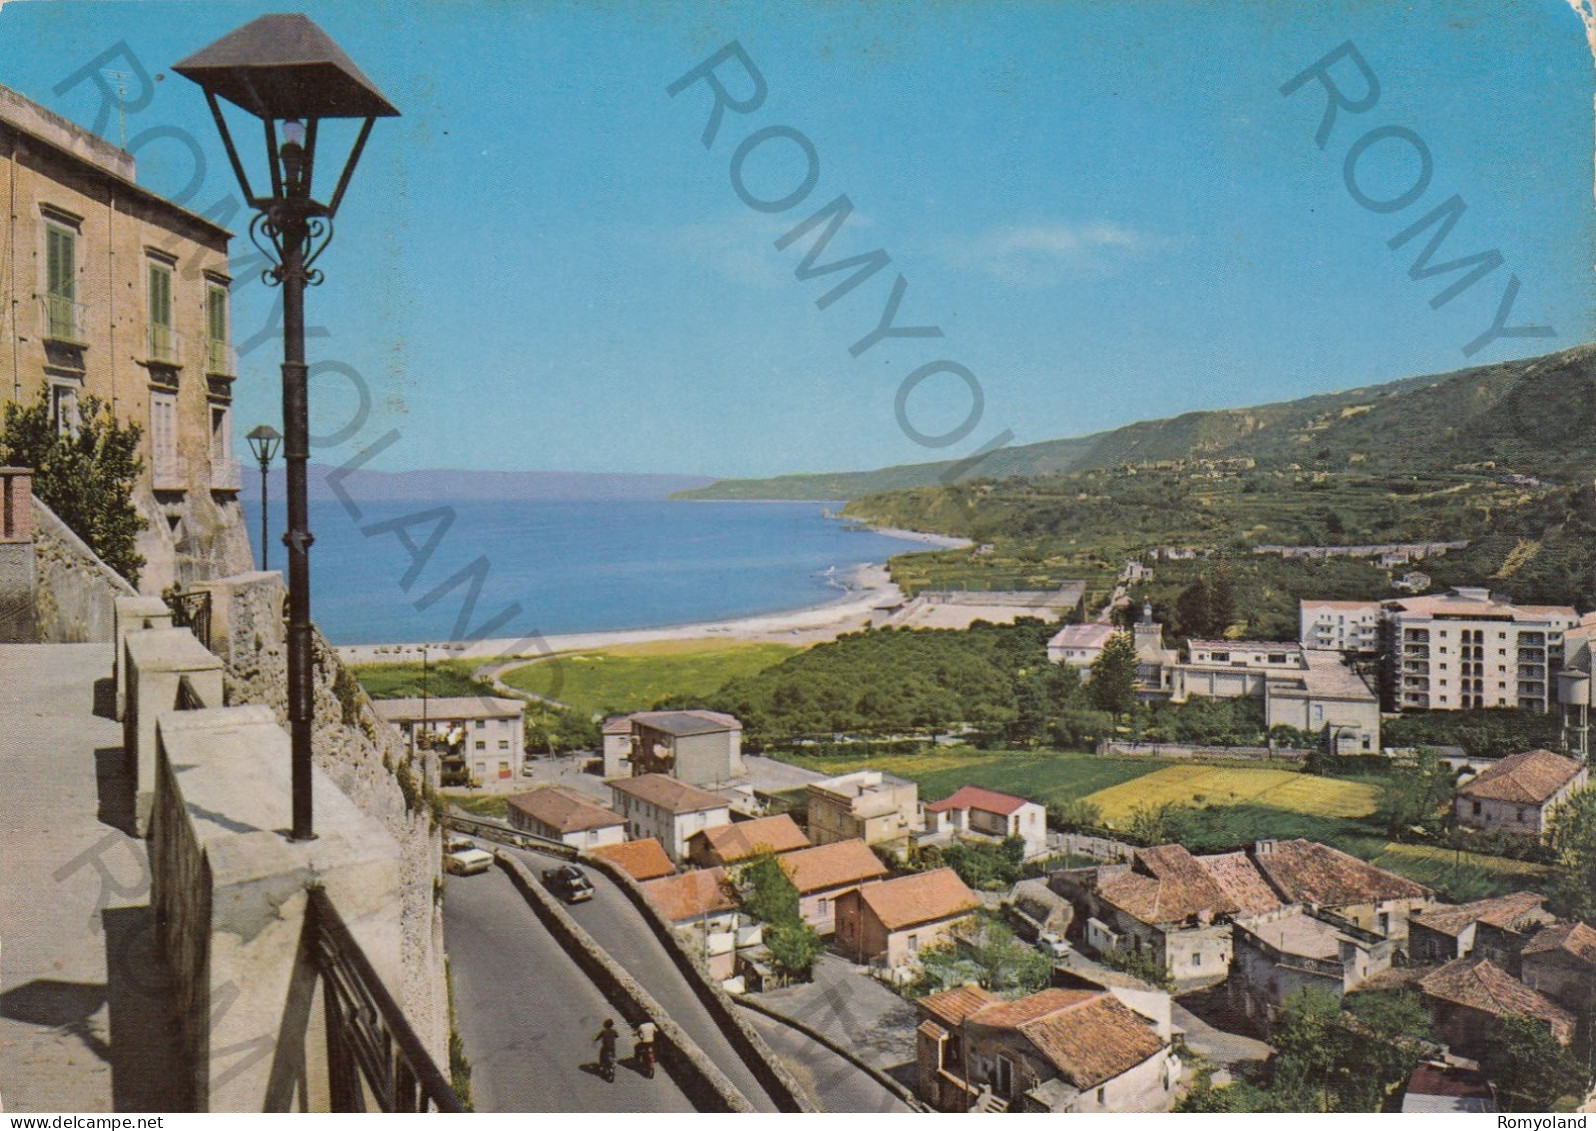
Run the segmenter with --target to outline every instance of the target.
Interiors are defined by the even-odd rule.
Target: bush
[[[136,423],[119,424],[108,405],[92,395],[83,399],[75,432],[57,434],[47,388],[30,405],[7,403],[0,429],[0,464],[31,468],[34,473],[32,492],[108,565],[135,587],[146,560],[135,551],[137,537],[146,525],[132,504],[132,493],[143,465],[137,453],[142,430]]]

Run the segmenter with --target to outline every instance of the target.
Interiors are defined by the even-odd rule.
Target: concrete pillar
[[[223,701],[222,661],[203,647],[187,629],[160,628],[130,631],[123,643],[126,672],[126,697],[123,721],[125,775],[134,793],[133,815],[136,835],[147,836],[155,786],[155,744],[158,714],[175,709],[181,681],[186,677],[203,705],[219,707]]]
[[[158,628],[172,628],[172,613],[170,608],[159,596],[118,597],[114,602],[113,641],[115,650],[113,662],[116,688],[115,717],[119,722],[124,719],[127,663],[123,654],[127,635],[132,632]]]
[[[401,850],[398,842],[317,770],[313,777],[317,839],[291,843],[284,834],[291,822],[290,742],[269,709],[258,706],[160,713],[156,725],[157,790],[150,847],[152,894],[161,946],[174,972],[181,1062],[190,1066],[197,1110],[233,1112],[328,1110],[323,999],[305,929],[308,883],[321,885],[383,983],[391,990],[401,985]]]
[[[32,530],[31,471],[23,468],[0,467],[0,643],[31,643],[39,640],[35,595],[37,580]]]

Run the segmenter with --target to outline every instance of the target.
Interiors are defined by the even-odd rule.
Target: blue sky
[[[766,474],[963,457],[1006,430],[1021,444],[1199,408],[1256,403],[1548,351],[1591,340],[1592,63],[1579,20],[1565,0],[1436,4],[1113,2],[885,4],[516,4],[500,1],[305,5],[405,114],[378,125],[310,300],[312,358],[353,367],[369,392],[370,412],[356,423],[353,383],[328,369],[315,383],[313,431],[333,437],[314,454],[336,464],[394,430],[373,466]],[[57,93],[61,80],[121,41],[151,74],[271,7],[225,3],[7,3],[0,11],[0,81],[87,126],[101,104],[89,82]],[[754,212],[732,191],[731,154],[751,132],[773,125],[799,130],[818,154],[819,179],[804,200],[779,213]],[[1342,178],[1349,147],[1380,125],[1411,130],[1433,158],[1429,187],[1410,205],[1381,214],[1355,202]],[[980,418],[959,441],[932,449],[906,436],[894,408],[906,377],[939,359],[968,367],[983,396]],[[893,263],[823,310],[814,301],[844,275],[794,278],[807,239],[779,252],[772,242],[844,192],[856,207],[824,259],[886,249]],[[1429,232],[1394,252],[1386,242],[1456,193],[1468,208],[1434,261],[1496,249],[1503,264],[1438,310],[1428,304],[1462,272],[1414,281],[1407,273]],[[711,150],[700,144],[712,97],[702,82],[671,98],[665,87],[734,39],[762,72],[769,94],[755,112],[727,115]],[[196,208],[236,192],[196,87],[171,75],[124,125],[129,139],[156,125],[188,130],[209,157]],[[1315,81],[1285,98],[1285,81],[1349,39],[1380,80],[1380,100],[1363,114],[1341,113],[1323,151],[1313,140],[1327,97]],[[947,434],[973,415],[967,382],[937,371],[907,397],[907,420],[924,435]],[[238,430],[278,418],[278,340],[262,334],[236,385]],[[1356,162],[1357,183],[1371,198],[1396,198],[1417,176],[1412,142],[1385,137]],[[802,175],[797,146],[780,139],[756,147],[743,169],[749,192],[776,199]],[[172,195],[195,169],[185,147],[158,139],[138,151],[141,182]],[[937,324],[943,338],[886,340],[855,357],[848,350],[877,324],[898,274],[908,281],[896,325]],[[1496,340],[1468,358],[1463,348],[1489,327],[1512,274],[1521,281],[1510,322],[1552,325],[1556,338]],[[241,346],[268,324],[274,291],[240,281],[234,327]],[[1363,82],[1346,61],[1332,71],[1353,99]],[[746,79],[732,62],[719,70],[736,94]]]

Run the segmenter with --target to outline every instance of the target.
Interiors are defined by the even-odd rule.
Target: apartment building
[[[1379,652],[1382,609],[1380,601],[1304,600],[1299,601],[1299,644],[1308,649],[1327,649],[1372,656]]]
[[[8,203],[0,253],[0,332],[11,373],[0,380],[4,401],[28,404],[45,394],[58,430],[73,430],[86,397],[105,403],[120,421],[141,426],[143,470],[132,501],[147,524],[136,547],[147,561],[139,581],[145,592],[251,569],[251,551],[238,499],[240,468],[233,451],[232,388],[237,370],[230,340],[228,231],[138,185],[133,156],[4,87],[0,87],[0,192]]]
[[[871,846],[903,844],[921,827],[916,783],[874,770],[861,770],[806,784],[808,837],[816,845],[858,839]]]
[[[524,701],[490,696],[381,699],[373,703],[378,714],[399,729],[412,753],[429,747],[440,751],[440,770],[447,784],[482,783],[513,778],[520,772],[524,756]]]
[[[1384,704],[1387,710],[1414,709],[1448,710],[1502,707],[1547,711],[1557,700],[1557,678],[1564,661],[1564,632],[1579,626],[1580,617],[1572,607],[1514,605],[1482,588],[1458,588],[1444,595],[1409,598],[1383,603],[1381,628]]]

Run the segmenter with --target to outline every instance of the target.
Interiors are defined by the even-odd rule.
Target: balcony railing
[[[146,344],[146,358],[150,363],[177,367],[182,364],[182,336],[170,326],[151,324],[147,327]]]
[[[207,338],[206,347],[206,374],[218,376],[237,376],[237,351],[225,341]]]
[[[241,462],[236,459],[214,456],[211,460],[211,490],[238,491],[241,487]]]
[[[188,628],[199,642],[209,647],[212,609],[212,593],[208,590],[174,591],[166,595],[167,604],[172,611],[172,627]]]
[[[152,482],[154,490],[163,491],[185,491],[188,487],[182,458],[175,453],[168,452],[164,453],[157,452],[152,461]]]
[[[47,340],[78,346],[84,346],[87,307],[64,296],[47,294],[40,297],[42,333]]]
[[[324,993],[331,1109],[335,1112],[363,1112],[374,1108],[383,1112],[463,1112],[463,1104],[431,1057],[345,924],[323,888],[309,888],[307,934]]]

